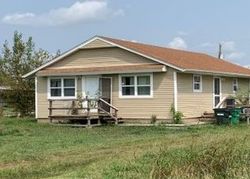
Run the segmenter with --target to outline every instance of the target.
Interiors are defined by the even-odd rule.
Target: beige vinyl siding
[[[106,75],[112,77],[112,104],[119,109],[118,115],[123,118],[141,118],[150,119],[152,115],[156,115],[158,119],[169,119],[170,115],[169,113],[171,105],[173,102],[173,70],[169,69],[164,73],[153,73],[153,98],[128,98],[130,99],[123,98],[119,98],[119,75]]]
[[[181,111],[184,115],[185,118],[201,116],[204,111],[210,112],[212,111],[213,101],[213,94],[212,90],[213,86],[213,77],[211,76],[202,76],[202,92],[193,92],[193,74],[177,73],[177,77],[178,99],[178,111]]]
[[[169,113],[171,105],[173,102],[173,72],[171,69],[167,72],[157,73],[153,73],[153,87],[154,91],[153,94],[153,98],[137,98],[129,99],[119,98],[119,74],[113,75],[103,75],[112,77],[112,104],[119,109],[118,116],[124,118],[145,118],[149,119],[153,115],[157,115],[157,119],[169,119],[170,117]],[[38,118],[48,118],[48,105],[49,105],[47,97],[47,78],[43,77],[38,77]],[[63,107],[70,106],[70,102],[63,102],[59,101],[53,104],[57,107]],[[81,91],[81,81],[82,80],[78,79],[78,91]],[[67,111],[59,111],[52,114],[67,114]]]
[[[46,77],[37,77],[37,108],[37,118],[48,118],[49,113],[48,109],[49,105],[48,98],[48,86],[47,82],[48,78]],[[53,102],[53,107],[70,107],[72,103],[71,102],[59,101],[55,101],[57,102]],[[82,91],[82,87],[81,78],[78,78],[77,81],[77,91],[78,93]],[[70,113],[68,112],[70,111],[62,110],[64,111],[56,110],[58,111],[53,111],[53,114],[58,114],[62,115]]]
[[[225,77],[221,77],[222,83],[222,95],[223,97],[231,95],[234,95],[233,90],[233,80],[234,78]],[[238,78],[238,92],[245,92],[249,90],[249,84],[248,79],[240,78]]]
[[[114,46],[109,43],[103,41],[99,39],[95,39],[95,40],[89,43],[82,48],[100,48],[107,47],[111,47]]]
[[[213,76],[207,75],[202,75],[202,92],[193,92],[193,74],[178,73],[178,81],[177,79],[178,87],[178,110],[182,112],[186,118],[197,117],[201,116],[204,112],[213,112]],[[221,99],[224,97],[231,95],[234,95],[233,90],[232,83],[233,85],[233,78],[231,77],[220,77],[221,79],[221,95],[222,93]],[[249,84],[248,79],[240,78],[238,78],[238,86],[240,91],[245,91],[249,90]]]
[[[60,61],[54,64],[49,67],[47,67],[47,69],[54,68],[52,69],[59,68],[82,67],[95,67],[116,66],[127,65],[148,64],[157,64],[157,63],[135,54],[126,51],[119,48],[114,47],[114,48],[89,49],[85,49],[77,51],[73,54],[66,57]]]
[[[239,88],[240,92],[241,90],[245,91],[249,91],[249,79],[245,78],[246,79],[239,78],[241,79],[238,79]]]

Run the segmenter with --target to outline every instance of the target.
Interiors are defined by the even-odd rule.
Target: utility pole
[[[223,59],[222,46],[221,42],[220,44],[219,42],[219,50],[218,57],[219,59]]]

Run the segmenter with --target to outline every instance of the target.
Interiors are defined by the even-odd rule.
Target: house
[[[156,115],[158,119],[169,119],[171,116],[170,111],[171,105],[174,105],[175,109],[182,112],[186,118],[200,117],[204,112],[212,112],[214,107],[220,102],[223,97],[235,94],[238,89],[248,91],[250,86],[249,80],[250,76],[250,69],[245,68],[222,59],[217,58],[201,53],[192,52],[161,47],[128,41],[99,36],[95,36],[27,74],[23,76],[26,78],[35,76],[36,86],[36,118],[40,120],[44,119],[47,120],[50,115],[49,104],[52,99],[57,106],[62,105],[64,107],[69,105],[67,101],[76,99],[79,94],[85,97],[93,98],[100,96],[109,104],[118,110],[117,116],[126,119],[150,119],[152,115]],[[62,115],[66,115],[66,113],[59,110],[55,114]]]

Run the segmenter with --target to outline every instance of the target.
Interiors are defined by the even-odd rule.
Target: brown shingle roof
[[[250,76],[250,69],[242,67],[242,66],[231,63],[225,60],[220,59],[201,53],[192,52],[180,50],[173,49],[151,45],[128,41],[116,39],[105,37],[99,37],[110,42],[114,43],[118,45],[145,55],[156,59],[166,63],[182,69],[185,71],[201,71],[219,73],[226,73],[244,75]]]

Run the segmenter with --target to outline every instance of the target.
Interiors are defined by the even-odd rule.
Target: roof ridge
[[[149,46],[157,48],[161,48],[171,50],[182,52],[194,54],[206,55],[211,57],[215,58],[217,58],[213,56],[202,52],[193,51],[189,50],[179,49],[172,48],[159,45],[157,45],[141,42],[133,42],[132,40],[128,40],[117,38],[109,37],[105,36],[101,36],[97,35],[96,37],[104,38],[105,39],[110,40],[108,39],[115,40],[131,43],[141,45]]]

